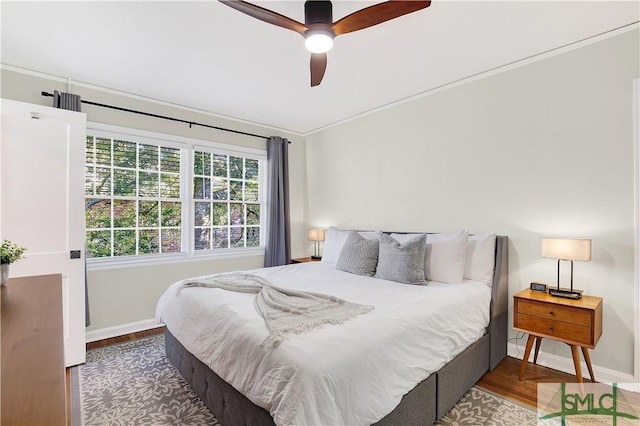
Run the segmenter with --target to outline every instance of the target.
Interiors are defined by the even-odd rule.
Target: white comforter
[[[468,281],[458,284],[444,284],[432,282],[425,286],[408,285],[341,272],[322,261],[249,271],[265,278],[276,286],[333,295],[351,302],[376,306],[373,311],[350,320],[342,325],[328,325],[305,334],[293,336],[275,348],[259,346],[268,334],[263,320],[254,309],[253,295],[208,288],[190,288],[177,292],[181,282],[175,283],[163,295],[157,305],[156,319],[165,324],[173,335],[194,355],[253,402],[269,411],[277,425],[362,425],[375,423],[395,408],[405,394],[484,334],[489,321],[490,289],[484,283]]]

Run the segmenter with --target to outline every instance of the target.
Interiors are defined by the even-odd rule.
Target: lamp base
[[[583,290],[575,290],[563,288],[549,288],[548,292],[551,296],[560,297],[577,300],[582,298]]]

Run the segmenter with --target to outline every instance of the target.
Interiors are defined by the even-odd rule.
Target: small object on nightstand
[[[547,284],[536,282],[531,282],[530,284],[530,288],[532,291],[543,292],[543,293],[547,291]]]
[[[577,300],[581,299],[582,297],[583,290],[579,290],[563,288],[549,288],[549,294],[556,297],[560,297]]]
[[[307,257],[301,257],[303,258],[299,258],[291,259],[291,264],[303,263],[310,262],[318,262],[322,259],[321,258]]]

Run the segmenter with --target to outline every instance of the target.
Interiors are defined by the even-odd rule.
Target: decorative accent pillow
[[[359,234],[363,237],[367,239],[373,239],[378,240],[380,235],[381,231],[358,231]]]
[[[489,286],[492,286],[495,266],[495,256],[496,234],[476,234],[469,237],[465,265],[464,278],[483,282]]]
[[[401,243],[387,234],[381,233],[379,239],[379,258],[375,277],[398,282],[410,284],[425,284],[425,279],[424,267],[425,249],[426,247],[424,234],[420,234]]]
[[[328,227],[325,237],[325,242],[321,262],[332,264],[336,264],[341,251],[345,243],[350,231],[346,230],[346,231],[337,229],[333,227]]]
[[[426,236],[426,234],[424,233],[391,233],[390,236],[395,239],[400,243],[404,243],[419,236]]]
[[[464,229],[455,233],[427,234],[426,239],[425,262],[425,277],[427,280],[448,283],[456,283],[463,282],[467,249],[468,232]],[[414,237],[419,234],[391,234],[391,236],[401,242]]]
[[[337,261],[336,269],[359,275],[372,276],[376,273],[376,267],[378,262],[379,244],[379,239],[368,239],[364,237],[359,233],[355,231],[351,231],[348,236]]]

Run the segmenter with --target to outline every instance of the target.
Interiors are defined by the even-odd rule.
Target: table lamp
[[[313,259],[321,259],[320,252],[320,242],[325,240],[325,229],[311,229],[307,231],[308,240],[314,242],[314,255],[310,257]]]
[[[583,290],[574,290],[573,285],[573,261],[591,261],[591,239],[570,239],[548,238],[542,238],[542,248],[541,253],[542,257],[547,258],[557,259],[557,288],[549,288],[549,294],[553,296],[562,297],[573,299],[581,299]],[[571,264],[570,285],[569,289],[560,287],[560,261],[569,261]]]

